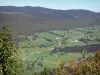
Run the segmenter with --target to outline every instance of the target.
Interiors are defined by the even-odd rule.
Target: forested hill
[[[13,33],[26,34],[33,34],[33,32],[40,31],[45,31],[53,29],[61,29],[63,30],[72,28],[87,27],[96,25],[100,25],[100,13],[98,13],[87,10],[59,10],[52,9],[40,7],[33,7],[27,6],[23,7],[7,6],[0,6],[0,25],[5,24],[10,24],[12,29],[15,32]]]

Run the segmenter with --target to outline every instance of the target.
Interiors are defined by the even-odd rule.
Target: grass
[[[31,46],[36,46],[45,45],[51,48],[53,48],[57,46],[56,44],[58,43],[56,43],[57,41],[62,42],[62,40],[66,37],[69,37],[69,39],[67,40],[65,40],[68,44],[64,46],[78,46],[82,45],[80,46],[88,45],[83,42],[78,40],[81,38],[89,39],[92,41],[88,41],[89,45],[96,44],[100,44],[97,40],[96,42],[96,38],[100,39],[98,38],[100,38],[100,33],[99,35],[100,31],[99,33],[100,27],[98,26],[93,26],[95,27],[91,27],[79,28],[71,29],[66,31],[62,30],[53,30],[46,32],[40,32],[37,39],[36,40],[32,40],[33,37],[35,37],[31,35],[26,37],[29,39],[30,39],[30,41],[20,42],[20,43],[22,47],[25,46],[25,45],[30,47]],[[24,39],[24,35],[18,35],[22,38],[23,37]],[[46,40],[45,38],[50,39],[48,40],[52,40],[50,41]],[[52,34],[48,32],[56,33],[54,34]],[[64,37],[59,36],[59,35],[66,36]],[[81,36],[84,34],[86,36]],[[59,40],[55,39],[58,38],[59,38]],[[76,39],[78,42],[75,42]],[[58,35],[56,35],[57,33]],[[88,33],[89,32],[91,33]],[[68,34],[65,34],[66,33]],[[88,38],[89,37],[91,38]],[[68,41],[69,40],[69,43]]]
[[[83,37],[87,39],[87,37],[92,35],[93,37],[89,38],[92,41],[88,41],[88,45],[96,44],[100,44],[100,42],[96,41],[95,39],[100,37],[100,34],[96,34],[98,33],[100,33],[99,31],[100,29],[100,27],[88,27],[84,28],[78,28],[72,29],[68,31],[67,29],[67,31],[61,30],[53,30],[46,32],[40,32],[37,38],[36,39],[36,40],[31,39],[35,36],[33,35],[28,36],[28,39],[30,40],[25,40],[24,42],[20,42],[21,48],[23,51],[23,57],[24,65],[26,65],[25,68],[30,65],[30,67],[32,66],[29,64],[28,66],[27,63],[33,63],[35,62],[34,67],[32,67],[31,70],[27,70],[27,71],[25,70],[23,75],[30,75],[34,72],[33,71],[35,72],[43,70],[44,67],[47,66],[51,68],[49,69],[56,68],[56,65],[54,64],[56,64],[58,60],[65,62],[67,62],[71,60],[75,60],[82,56],[80,53],[64,53],[61,55],[60,55],[61,53],[55,53],[51,55],[50,52],[51,50],[59,45],[57,42],[62,42],[63,38],[64,40],[66,36],[67,37],[71,37],[67,40],[64,41],[67,43],[63,44],[65,48],[66,47],[81,46],[87,45],[87,44],[81,41],[75,42],[75,40],[78,40]],[[84,33],[88,33],[86,32],[90,31],[93,33],[89,33],[84,36],[81,35]],[[43,64],[43,66],[41,67],[39,67],[38,63]],[[41,49],[40,45],[45,45],[48,47],[42,47]],[[21,38],[24,38],[24,35],[20,35]],[[86,56],[92,55],[94,54],[90,53]],[[46,39],[49,39],[53,41],[49,41]],[[58,40],[55,38],[59,38]],[[64,33],[68,32],[67,33],[67,34]],[[52,34],[53,32],[55,34]],[[99,36],[97,37],[94,36]],[[50,33],[51,31],[52,33]],[[63,35],[64,37],[62,37]]]
[[[62,55],[61,56],[59,51],[59,53],[55,53],[51,55],[49,54],[49,50],[48,52],[46,51],[40,51],[39,53],[35,52],[37,53],[34,52],[33,54],[29,54],[29,56],[25,59],[25,63],[28,62],[32,63],[33,62],[38,58],[39,58],[36,63],[37,64],[39,62],[40,62],[44,65],[37,70],[39,71],[43,70],[44,67],[47,66],[52,69],[52,68],[56,68],[56,64],[58,60],[59,61],[67,62],[71,60],[75,60],[82,56],[82,54],[78,53],[65,53]],[[38,72],[37,71],[36,67],[40,67],[38,65],[35,65],[35,71],[33,67],[34,72]],[[40,57],[43,57],[43,60],[41,61],[42,58]],[[89,53],[88,55],[90,55]],[[31,53],[32,53],[32,52],[31,51]]]

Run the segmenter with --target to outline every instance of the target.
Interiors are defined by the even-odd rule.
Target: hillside
[[[28,6],[22,7],[6,6],[0,6],[0,24],[10,24],[12,29],[15,34],[28,34],[26,35],[33,34],[35,32],[41,31],[45,31],[58,29],[63,30],[74,28],[84,27],[88,27],[96,25],[100,25],[100,13],[93,12],[88,10],[80,10],[82,9],[78,10],[56,10],[47,8],[39,7],[32,7]]]

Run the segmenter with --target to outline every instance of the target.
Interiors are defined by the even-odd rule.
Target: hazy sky
[[[65,9],[63,10],[67,9],[65,10],[70,9],[86,9],[97,12],[100,12],[100,0],[0,0],[0,6],[9,6],[7,5],[16,6],[39,6],[55,9]]]

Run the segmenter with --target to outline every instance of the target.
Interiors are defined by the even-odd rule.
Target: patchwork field
[[[23,64],[24,68],[24,75],[30,75],[34,73],[32,72],[37,72],[41,71],[44,67],[48,67],[52,69],[57,67],[56,66],[57,61],[63,61],[67,63],[67,62],[71,60],[76,60],[77,58],[77,60],[82,58],[81,50],[82,51],[81,49],[80,52],[72,52],[70,53],[66,51],[67,52],[59,52],[59,49],[62,49],[66,47],[86,46],[89,45],[100,45],[100,26],[95,26],[93,27],[77,28],[68,30],[64,31],[66,30],[51,30],[47,32],[38,32],[33,35],[29,35],[27,36],[19,34],[21,35],[19,35],[20,43],[19,41],[20,45],[20,49],[23,50],[23,60],[24,66]],[[58,48],[57,52],[55,53],[51,52],[56,48]],[[87,53],[86,56],[93,55],[93,53]]]

